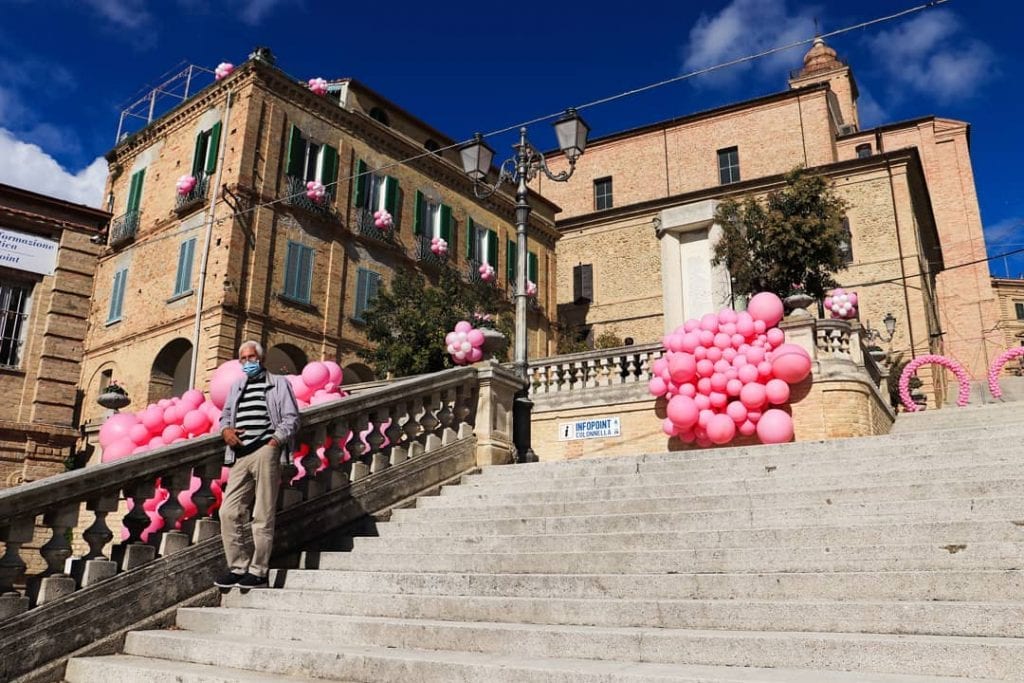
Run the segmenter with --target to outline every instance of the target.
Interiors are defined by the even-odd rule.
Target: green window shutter
[[[192,168],[191,174],[198,177],[199,174],[202,173],[206,163],[206,155],[209,138],[208,131],[197,133],[196,138]]]
[[[301,131],[294,125],[291,125],[287,152],[287,157],[286,175],[303,178],[305,155],[305,141],[302,137]]]
[[[123,301],[126,285],[127,269],[120,269],[115,274],[112,288],[110,304],[108,311],[108,317],[107,322],[115,322],[120,320],[122,316]]]
[[[449,243],[451,242],[451,235],[452,219],[451,206],[440,204],[440,238]]]
[[[425,215],[424,196],[422,192],[417,190],[415,194],[415,201],[414,222],[413,231],[416,236],[422,234],[425,220]]]
[[[287,245],[283,292],[286,297],[295,298],[298,290],[298,274],[301,255],[299,250],[300,246],[299,244],[289,241]]]
[[[475,225],[473,219],[467,216],[466,225],[466,240],[465,253],[467,260],[475,259]]]
[[[516,275],[517,269],[517,244],[513,239],[509,238],[507,242],[507,282],[511,284],[517,283]]]
[[[218,157],[222,125],[219,121],[213,127],[210,132],[209,140],[206,155],[205,173],[211,174],[215,171]]]
[[[528,252],[528,279],[538,285],[538,257],[536,253],[532,252]]]
[[[311,285],[313,277],[314,253],[313,247],[303,247],[302,251],[301,276],[302,280],[299,292],[301,296],[301,300],[308,303],[311,301]]]
[[[175,296],[182,294],[191,290],[192,273],[196,240],[197,239],[193,238],[181,243],[179,250],[179,258],[174,293]]]
[[[328,195],[333,198],[336,194],[336,183],[338,176],[338,153],[336,148],[325,144],[322,149],[322,156],[321,175],[320,182],[325,185]]]
[[[127,206],[127,212],[139,211],[141,202],[141,198],[144,181],[145,168],[132,175]]]
[[[368,178],[366,174],[366,163],[361,159],[356,159],[356,176],[353,183],[354,203],[356,207],[364,207],[366,199]]]
[[[493,267],[496,267],[498,260],[498,237],[496,231],[492,230],[488,230],[487,249],[487,263]]]
[[[363,321],[363,312],[365,311],[367,302],[367,292],[369,275],[369,271],[360,267],[357,274],[357,288],[355,302],[354,319]]]
[[[369,276],[367,285],[366,302],[366,308],[369,308],[373,303],[379,291],[381,279],[381,275],[373,271],[367,271]]]
[[[385,198],[384,207],[392,216],[397,226],[399,213],[398,208],[398,200],[399,182],[397,178],[390,176],[385,176]]]

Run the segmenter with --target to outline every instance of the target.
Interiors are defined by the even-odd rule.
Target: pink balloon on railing
[[[433,237],[431,240],[431,247],[430,245],[431,252],[438,256],[446,256],[448,252],[448,245],[447,241],[439,237]]]
[[[394,224],[393,216],[385,208],[374,212],[373,214],[375,227],[382,230],[390,230]]]
[[[495,269],[491,265],[484,263],[479,266],[478,270],[481,280],[488,283],[493,282],[496,276]]]
[[[214,73],[215,75],[215,80],[219,81],[225,78],[232,73],[235,68],[233,64],[226,62],[221,62],[216,68]]]
[[[830,313],[830,317],[845,320],[852,319],[857,317],[857,311],[858,297],[855,292],[847,292],[842,288],[836,288],[824,299],[824,307]]]
[[[176,183],[176,189],[178,194],[182,196],[188,195],[197,186],[197,180],[193,175],[187,174],[180,176]]]
[[[482,346],[485,340],[483,333],[467,321],[461,321],[455,325],[455,329],[447,334],[445,340],[447,352],[451,355],[454,363],[458,365],[464,365],[479,362],[483,356]]]
[[[307,85],[310,91],[317,95],[325,95],[327,92],[327,81],[319,77],[308,79]]]
[[[323,203],[326,197],[326,188],[321,182],[314,180],[306,182],[306,197],[318,204]]]

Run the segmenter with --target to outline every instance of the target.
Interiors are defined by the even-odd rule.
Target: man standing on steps
[[[221,530],[228,571],[216,579],[215,585],[226,588],[236,585],[244,589],[266,586],[273,540],[277,498],[282,469],[299,426],[298,406],[290,384],[283,376],[272,374],[265,370],[263,348],[257,341],[246,341],[239,348],[239,357],[245,376],[232,385],[225,402],[220,422],[222,437],[226,444],[225,464],[231,468],[220,512]],[[249,520],[252,505],[252,553],[243,534],[244,524]]]

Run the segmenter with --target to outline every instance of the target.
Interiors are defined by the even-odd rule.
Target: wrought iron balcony
[[[306,180],[293,176],[286,176],[286,196],[283,202],[289,205],[298,208],[325,219],[332,219],[335,215],[333,208],[335,190],[333,186],[326,188],[324,199],[320,202],[315,201],[307,196]]]
[[[527,310],[539,311],[543,308],[539,301],[539,286],[537,293],[531,296],[527,295],[526,299],[527,303]],[[507,288],[507,293],[510,301],[514,304],[516,300],[516,284],[513,282],[509,282]]]
[[[416,254],[417,261],[439,268],[444,267],[448,261],[448,256],[435,254],[431,249],[431,236],[421,235],[418,238]]]
[[[390,244],[397,244],[394,234],[394,228],[388,229],[383,229],[376,226],[373,211],[359,206],[356,210],[356,223],[359,234],[376,240]]]
[[[472,284],[486,284],[492,286],[496,286],[497,282],[497,272],[495,272],[494,278],[489,281],[484,280],[480,272],[480,268],[484,263],[475,259],[468,259],[468,267],[466,275],[467,280]]]
[[[139,222],[139,210],[130,211],[114,219],[111,224],[109,243],[111,247],[117,247],[132,241],[137,234]]]
[[[196,183],[193,189],[186,194],[177,194],[175,205],[175,210],[178,214],[187,212],[205,203],[210,177],[204,173],[195,176]]]

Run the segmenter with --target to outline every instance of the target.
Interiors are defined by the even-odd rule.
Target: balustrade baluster
[[[351,435],[344,446],[351,456],[351,480],[356,481],[370,475],[370,466],[368,462],[364,462],[363,458],[367,450],[362,435],[368,428],[368,416],[364,413],[358,413],[351,421]]]
[[[134,481],[124,486],[125,497],[131,499],[132,508],[123,518],[122,523],[129,533],[129,537],[120,544],[116,545],[112,553],[112,557],[121,564],[121,568],[125,571],[141,565],[154,559],[156,551],[155,547],[142,542],[141,534],[150,525],[150,519],[143,506],[145,500],[154,496],[155,483],[151,481]]]
[[[612,367],[610,359],[604,357],[597,359],[599,367],[599,386],[612,386],[617,378],[612,372]]]
[[[380,408],[370,413],[370,420],[371,430],[366,438],[371,456],[370,467],[371,474],[382,471],[390,466],[389,454],[382,448],[386,438],[382,432],[385,427],[387,412],[387,408]]]
[[[439,398],[436,392],[422,397],[423,412],[419,417],[419,421],[424,433],[429,437],[431,435],[436,435],[438,426],[440,423],[436,414],[439,403]]]
[[[113,540],[113,533],[106,523],[106,515],[117,510],[118,500],[116,493],[109,493],[89,500],[86,505],[86,509],[94,513],[94,522],[82,532],[82,538],[89,546],[89,551],[83,558],[72,561],[71,574],[79,587],[86,587],[116,575],[117,566],[103,554],[104,547]]]
[[[47,566],[43,572],[30,578],[27,583],[30,598],[34,604],[43,604],[72,593],[75,589],[75,579],[64,573],[65,563],[71,555],[72,550],[67,532],[77,524],[79,513],[79,503],[73,503],[49,510],[43,514],[43,524],[51,530],[51,539],[38,550]]]
[[[338,488],[350,482],[351,462],[351,456],[347,453],[346,444],[351,435],[348,418],[340,418],[329,425],[329,433],[332,437],[330,446],[325,452],[328,462],[328,470],[331,476],[331,489]]]
[[[178,468],[161,476],[161,485],[170,492],[167,500],[160,506],[158,511],[164,522],[159,547],[159,554],[164,557],[189,547],[189,538],[188,534],[178,529],[178,521],[185,511],[179,500],[179,494],[183,491],[188,491],[191,483],[191,468]]]
[[[35,525],[35,516],[10,519],[0,530],[0,539],[5,543],[5,553],[0,559],[0,620],[22,613],[29,608],[29,600],[14,588],[14,584],[20,580],[26,570],[27,566],[21,556],[21,546],[33,540]]]
[[[193,473],[200,481],[200,486],[192,494],[192,501],[197,510],[192,526],[192,534],[193,544],[211,537],[218,536],[220,532],[219,520],[211,515],[211,509],[217,500],[212,488],[212,483],[220,479],[223,467],[222,457],[218,456],[207,460],[194,468]]]
[[[319,496],[330,488],[329,475],[326,468],[322,469],[323,465],[317,450],[325,444],[327,439],[327,424],[319,424],[306,432],[310,447],[307,453],[302,457],[300,462],[306,473],[301,483],[304,497],[307,500]]]
[[[390,464],[394,466],[408,459],[407,437],[400,424],[407,414],[408,408],[405,402],[394,402],[388,410],[388,424],[384,431],[387,446],[390,452]]]

